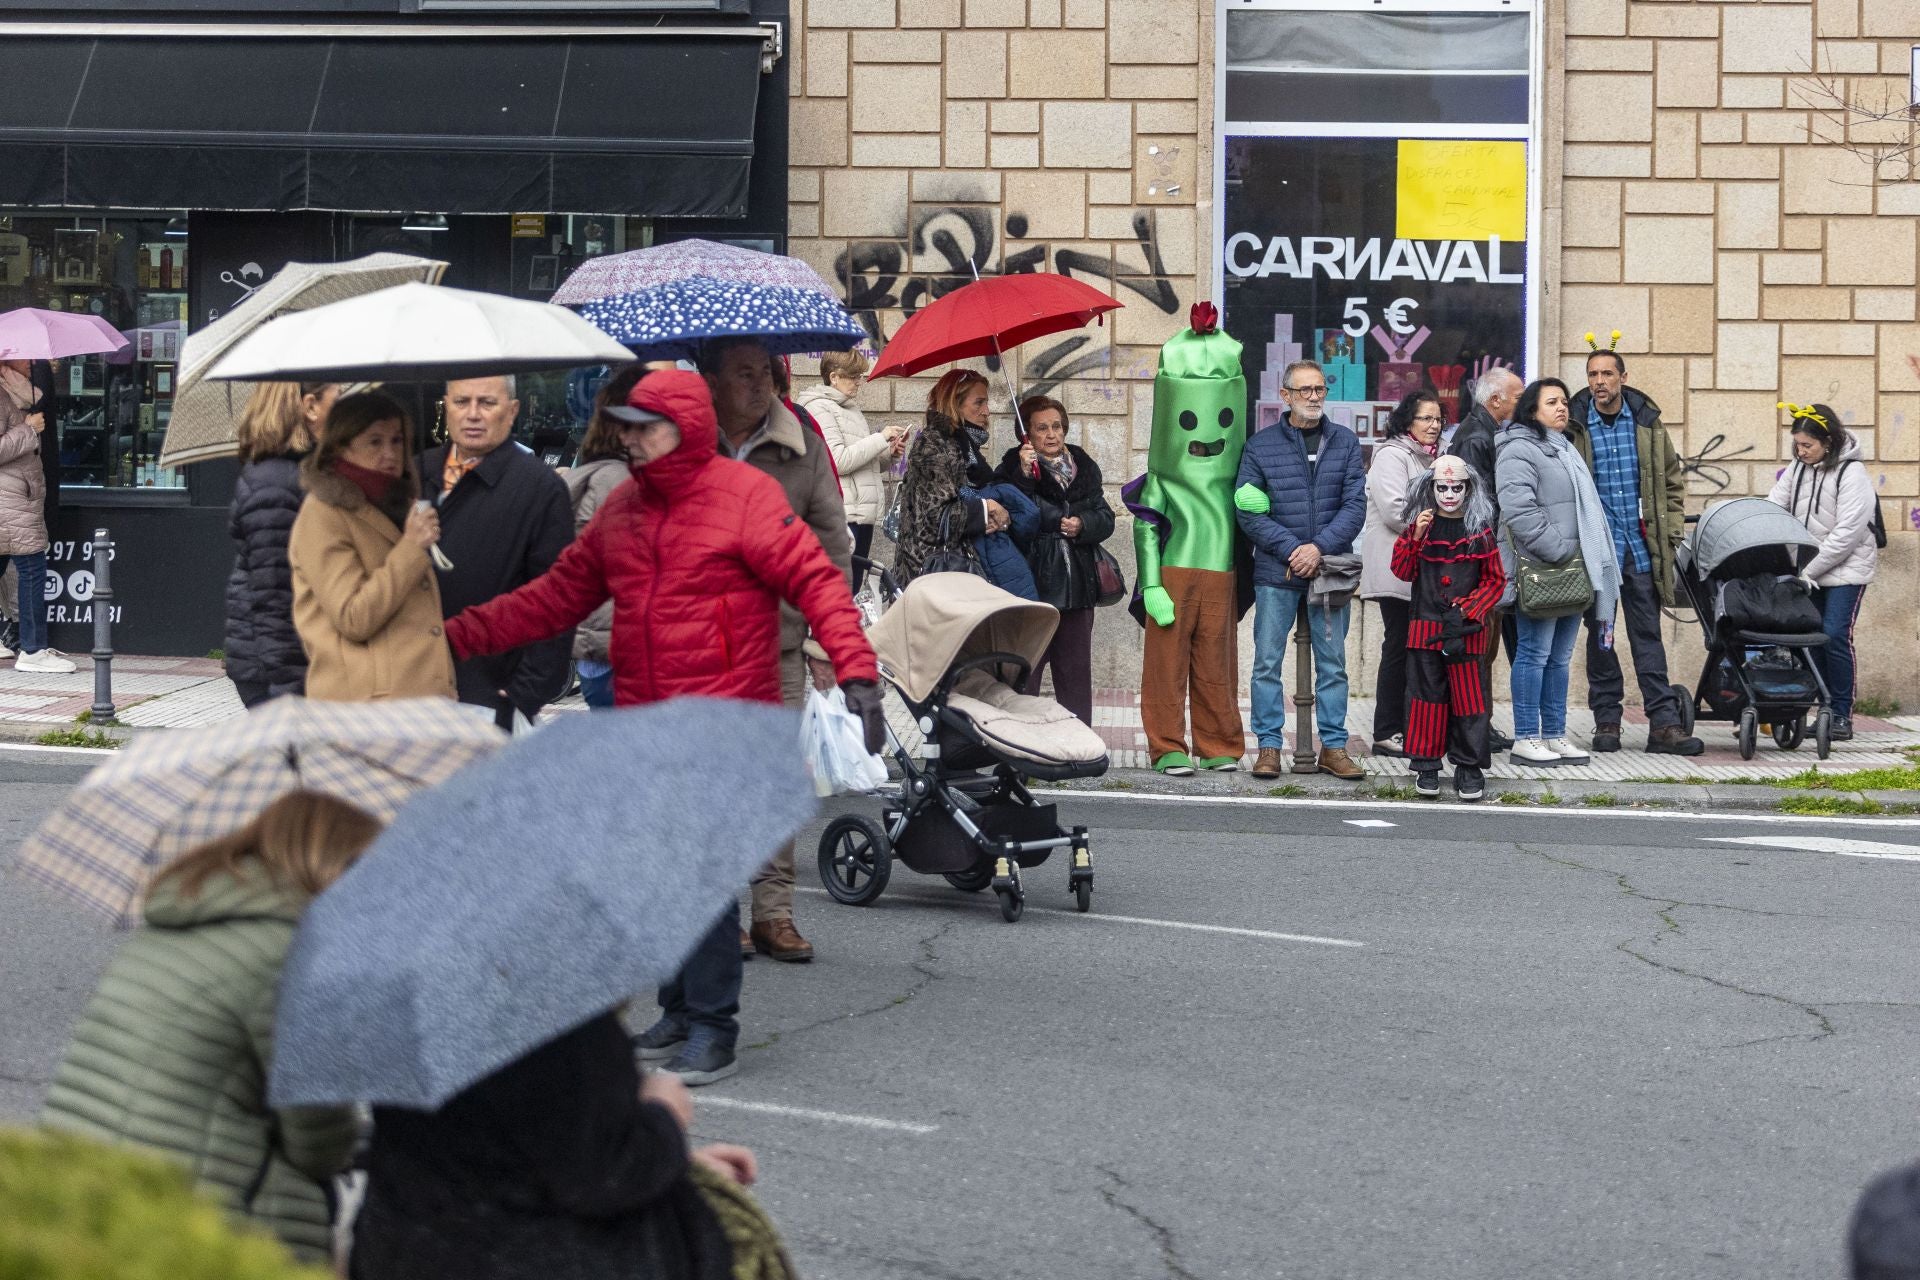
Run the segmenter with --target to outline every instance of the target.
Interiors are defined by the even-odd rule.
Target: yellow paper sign
[[[1454,140],[1402,140],[1398,142],[1396,237],[1417,240],[1483,240],[1493,235],[1510,244],[1526,240],[1526,145],[1519,141]]]

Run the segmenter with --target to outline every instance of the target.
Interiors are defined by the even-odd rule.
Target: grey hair
[[[1512,370],[1504,368],[1496,368],[1488,371],[1475,381],[1473,388],[1473,401],[1484,408],[1504,383],[1504,379],[1512,379],[1517,386],[1524,386],[1523,382]]]
[[[1282,375],[1281,386],[1285,389],[1293,389],[1291,385],[1295,372],[1303,370],[1310,370],[1321,373],[1324,379],[1324,370],[1318,362],[1304,359],[1294,361],[1287,365]]]
[[[513,374],[502,374],[500,375],[481,375],[477,377],[449,379],[448,385],[455,381],[489,380],[496,378],[504,382],[508,400],[518,400],[517,376]]]
[[[1460,517],[1469,532],[1492,527],[1494,520],[1494,507],[1486,486],[1476,469],[1468,466],[1469,486],[1466,503]],[[1433,493],[1434,471],[1429,468],[1411,487],[1402,515],[1406,525],[1412,526],[1421,513],[1429,509],[1439,510]]]

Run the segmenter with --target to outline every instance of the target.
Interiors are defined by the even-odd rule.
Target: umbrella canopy
[[[632,360],[626,349],[570,311],[552,304],[415,282],[403,284],[273,320],[242,340],[206,376],[217,381],[262,380],[425,382],[543,371]]]
[[[811,289],[691,278],[583,304],[576,308],[582,316],[644,360],[693,358],[702,342],[733,337],[757,338],[774,354],[850,349],[868,338],[866,332],[835,298]]]
[[[411,804],[355,865],[308,909],[282,971],[269,1095],[275,1106],[364,1101],[434,1110],[462,1089],[551,1039],[671,976],[758,866],[810,819],[816,800],[798,748],[798,715],[770,705],[710,699],[678,699],[652,706],[558,719]]]
[[[698,278],[719,282],[796,288],[838,298],[837,291],[804,262],[796,258],[757,251],[700,239],[689,239],[622,253],[598,256],[582,263],[550,298],[555,304],[576,305],[636,293],[667,284]]]
[[[127,340],[102,318],[90,314],[62,312],[26,307],[0,314],[0,360],[53,360],[82,355],[114,352],[127,345]]]
[[[68,893],[127,927],[138,921],[137,905],[158,868],[192,848],[240,829],[278,798],[295,790],[319,791],[389,820],[415,791],[444,781],[468,763],[506,743],[489,719],[444,698],[345,704],[282,696],[251,712],[242,721],[138,737],[86,778],[22,845],[20,861],[27,874]]]
[[[245,382],[212,383],[206,378],[212,367],[241,341],[273,319],[289,313],[315,308],[409,282],[437,283],[448,266],[446,262],[393,253],[379,253],[339,263],[289,263],[224,315],[185,339],[180,354],[179,375],[159,464],[169,467],[235,454],[237,420],[255,387]]]
[[[888,342],[870,377],[909,376],[946,363],[1003,352],[1032,339],[1079,327],[1124,305],[1103,292],[1065,276],[1041,273],[992,277],[975,281],[940,298],[910,318]]]
[[[932,573],[915,578],[867,634],[886,675],[914,702],[924,701],[953,664],[965,658],[995,652],[1014,653],[1037,665],[1058,627],[1059,614],[1052,606],[1028,601],[969,573]]]
[[[1759,572],[1796,573],[1817,557],[1821,544],[1794,515],[1767,499],[1754,497],[1723,501],[1708,506],[1679,549],[1679,564],[1683,570],[1691,566],[1703,577],[1736,578]]]

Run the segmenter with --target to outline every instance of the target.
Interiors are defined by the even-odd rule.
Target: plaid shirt
[[[1625,573],[1650,574],[1651,563],[1642,528],[1636,424],[1633,414],[1623,401],[1614,425],[1609,429],[1594,400],[1589,402],[1589,430],[1593,462],[1593,479],[1614,540],[1617,560]]]

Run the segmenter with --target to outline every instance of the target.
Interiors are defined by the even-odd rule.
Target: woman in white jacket
[[[1407,395],[1390,415],[1386,440],[1374,448],[1367,475],[1367,510],[1361,538],[1362,569],[1360,595],[1377,603],[1383,619],[1383,647],[1377,671],[1372,754],[1404,757],[1404,734],[1407,711],[1407,641],[1411,584],[1395,577],[1391,570],[1392,549],[1405,524],[1403,508],[1415,482],[1433,465],[1445,420],[1439,400],[1429,391]]]
[[[886,506],[885,480],[890,463],[904,453],[908,428],[893,425],[875,430],[853,402],[870,365],[865,355],[855,351],[825,353],[820,359],[822,383],[800,395],[799,402],[817,421],[839,475],[855,557],[869,557],[874,529]],[[856,568],[853,587],[858,592],[864,575]]]
[[[1851,718],[1856,682],[1854,626],[1866,587],[1874,578],[1878,553],[1872,526],[1877,497],[1857,444],[1830,406],[1816,405],[1786,407],[1794,414],[1791,425],[1794,462],[1781,473],[1768,498],[1798,518],[1822,545],[1802,575],[1814,585],[1813,598],[1822,613],[1828,644],[1811,652],[1829,688],[1833,740],[1852,738]]]

